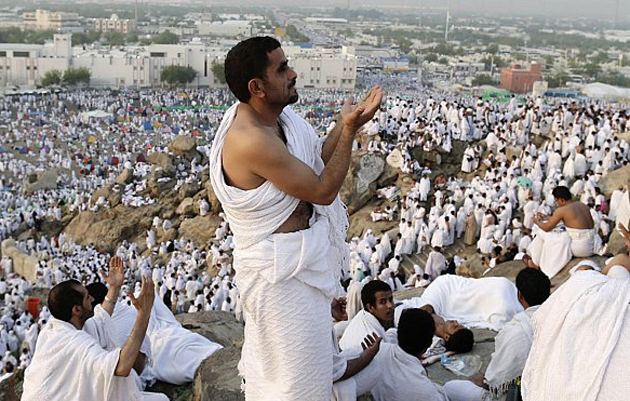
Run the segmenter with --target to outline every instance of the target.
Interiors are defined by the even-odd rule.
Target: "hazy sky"
[[[518,15],[532,15],[577,16],[602,18],[614,20],[616,0],[450,0],[451,9],[454,14],[474,12],[487,14]],[[445,8],[448,0],[391,0],[387,1],[377,0],[320,0],[316,4],[322,5],[327,4],[333,6],[346,7],[349,1],[350,7],[369,7],[373,5],[385,5],[394,7],[415,8],[423,7],[432,8]],[[630,0],[619,0],[619,20],[628,20],[630,12]],[[290,4],[315,4],[310,0],[292,0]],[[275,2],[287,4],[285,0],[275,0]]]

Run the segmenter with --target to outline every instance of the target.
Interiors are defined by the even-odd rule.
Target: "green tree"
[[[179,42],[179,36],[173,33],[172,33],[168,30],[165,31],[153,37],[153,42],[157,44],[178,44]]]
[[[438,59],[438,55],[434,53],[428,53],[424,58],[425,61],[428,62],[436,62]]]
[[[78,32],[72,34],[72,45],[78,45],[91,44],[100,40],[101,36],[101,32],[96,31],[92,30],[87,32]]]
[[[447,65],[448,63],[448,59],[446,57],[442,57],[438,59],[437,62],[441,64]]]
[[[65,85],[72,86],[83,84],[88,85],[91,77],[91,73],[85,66],[80,68],[74,69],[71,68],[66,70],[63,75],[63,82]]]
[[[221,63],[214,61],[211,65],[211,70],[214,76],[221,83],[226,85],[226,81],[224,65]]]
[[[486,52],[490,54],[497,54],[499,50],[498,44],[494,43],[490,44],[489,44],[486,49]]]
[[[481,74],[477,76],[472,80],[472,84],[473,86],[492,85],[496,85],[496,81],[489,75],[485,74]]]
[[[124,35],[120,32],[116,31],[109,31],[104,34],[104,38],[107,43],[111,46],[123,46],[125,43],[125,39]]]
[[[184,67],[182,66],[172,65],[164,68],[161,73],[161,81],[166,83],[171,86],[178,84],[184,84],[192,82],[197,76],[197,71],[190,66]]]
[[[41,85],[45,87],[47,87],[53,85],[60,85],[62,81],[63,77],[62,71],[54,69],[53,70],[47,71],[44,75],[41,80]]]

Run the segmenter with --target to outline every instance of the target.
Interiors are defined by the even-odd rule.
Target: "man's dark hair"
[[[445,345],[447,351],[453,351],[459,353],[464,353],[468,352],[472,349],[474,342],[474,338],[473,334],[471,330],[466,328],[462,328],[456,332],[451,335]]]
[[[565,186],[558,186],[553,189],[552,194],[554,198],[562,199],[568,201],[572,199],[572,196],[570,190]]]
[[[370,305],[375,306],[376,301],[375,294],[381,291],[387,291],[392,292],[391,287],[386,283],[382,281],[378,280],[374,280],[367,283],[363,288],[361,292],[361,299],[363,306],[363,308],[367,310],[367,306]]]
[[[76,288],[82,284],[79,281],[71,279],[57,284],[50,292],[48,298],[48,307],[52,316],[62,321],[69,322],[72,316],[72,308],[76,305],[82,305],[84,297]]]
[[[104,300],[107,294],[108,290],[105,284],[99,281],[90,284],[86,286],[88,293],[93,297],[92,306],[94,307],[99,304],[103,303]]]
[[[226,81],[231,91],[240,102],[247,103],[250,99],[250,95],[248,87],[248,83],[251,79],[256,78],[264,79],[266,76],[266,70],[269,64],[268,54],[281,46],[280,42],[271,37],[266,36],[262,37],[254,37],[240,42],[229,51],[226,57],[224,67]]]
[[[550,295],[550,291],[551,285],[550,280],[547,275],[542,272],[541,270],[532,268],[523,268],[518,274],[516,278],[516,286],[521,295],[530,306],[541,305]]]
[[[431,345],[433,336],[435,329],[435,324],[433,319],[429,313],[421,309],[412,308],[403,310],[398,325],[398,342],[400,347],[409,354],[415,356],[427,349]]]

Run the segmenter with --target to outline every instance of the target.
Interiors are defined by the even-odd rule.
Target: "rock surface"
[[[1,249],[2,255],[12,258],[13,262],[13,271],[21,275],[31,282],[36,282],[36,274],[38,261],[38,257],[27,255],[16,247],[16,241],[11,238],[4,240],[1,244]]]
[[[630,184],[630,165],[629,165],[606,174],[598,183],[598,186],[602,191],[607,198],[609,198],[614,190],[627,185]]]
[[[52,170],[46,170],[48,171],[39,172],[36,177],[29,177],[28,181],[25,185],[25,191],[28,193],[33,193],[41,190],[54,189],[57,187],[57,183],[58,175],[56,171]]]

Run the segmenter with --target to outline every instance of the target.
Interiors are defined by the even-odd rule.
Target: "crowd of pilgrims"
[[[550,214],[553,204],[552,189],[558,185],[569,186],[573,195],[589,206],[596,226],[603,239],[608,238],[618,202],[626,188],[618,188],[608,200],[598,188],[598,181],[609,172],[628,164],[628,142],[618,137],[626,130],[627,116],[619,106],[592,101],[581,105],[570,100],[514,97],[506,104],[480,100],[469,95],[392,89],[374,119],[363,127],[363,139],[355,141],[355,149],[386,155],[400,152],[399,169],[414,178],[415,185],[405,194],[395,187],[380,188],[376,194],[387,199],[386,206],[373,209],[372,221],[399,221],[396,229],[377,232],[370,229],[350,241],[351,262],[343,277],[344,283],[383,279],[395,290],[426,285],[445,272],[453,273],[464,260],[457,256],[448,259],[445,252],[459,237],[485,255],[484,270],[524,252],[532,238],[533,216],[538,211]],[[0,240],[26,230],[39,229],[45,220],[60,221],[65,215],[109,207],[106,200],[91,201],[91,193],[109,183],[126,167],[134,172],[134,183],[116,189],[124,192],[123,204],[139,208],[154,201],[142,194],[152,166],[145,159],[151,152],[169,152],[167,145],[178,134],[198,137],[199,152],[206,153],[226,107],[234,101],[228,91],[197,89],[189,90],[143,90],[139,91],[83,90],[39,95],[25,94],[0,98],[0,126],[4,140],[0,152]],[[142,274],[151,274],[161,298],[177,314],[213,309],[239,314],[238,294],[231,267],[232,235],[225,220],[216,230],[214,242],[206,244],[183,238],[157,244],[156,229],[170,227],[171,221],[155,217],[146,237],[146,252],[140,254],[137,243],[121,243],[116,253],[125,260],[128,289],[138,286]],[[39,333],[50,315],[45,305],[36,319],[24,308],[25,298],[34,286],[45,289],[72,277],[86,284],[100,280],[99,271],[106,269],[110,256],[73,242],[62,233],[56,237],[37,236],[17,243],[22,252],[39,257],[37,283],[31,283],[13,273],[11,258],[3,256],[0,283],[0,352],[4,377],[28,365]],[[295,108],[322,135],[331,130],[344,93],[302,90]],[[427,162],[413,158],[413,148],[446,156],[458,141],[466,144],[459,176],[433,175]],[[31,174],[54,169],[58,172],[56,188],[29,193],[24,187]],[[190,169],[177,165],[176,177],[178,184],[198,179],[207,166],[193,160]],[[428,253],[425,266],[414,264],[412,273],[400,268],[405,256]],[[88,110],[104,110],[108,115],[101,118],[85,116]],[[200,200],[200,215],[209,213],[208,202]]]

